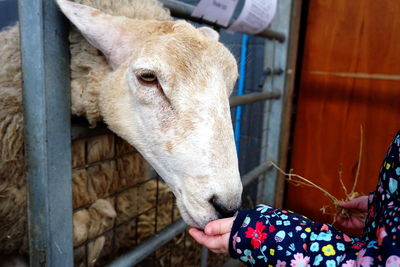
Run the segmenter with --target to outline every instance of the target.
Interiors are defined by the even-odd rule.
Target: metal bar
[[[282,123],[284,104],[283,102],[284,96],[278,100],[267,102],[264,108],[264,115],[262,143],[262,148],[260,159],[261,163],[266,161],[267,157],[276,162],[279,160],[281,151],[280,150]],[[288,75],[292,75],[292,71],[287,69],[289,46],[290,40],[283,43],[273,42],[265,42],[265,68],[276,69],[280,68],[286,70],[285,75],[276,75],[268,77],[264,85],[265,92],[270,88],[281,88],[283,94],[286,98],[287,90],[287,81]],[[276,169],[272,169],[259,179],[259,185],[257,189],[257,202],[271,205],[275,205],[276,190],[278,182],[278,177]],[[283,33],[290,38],[291,17],[294,0],[279,0],[277,6],[276,17],[271,24],[271,28]]]
[[[169,226],[154,235],[129,252],[123,255],[109,265],[109,267],[120,267],[131,266],[137,264],[142,260],[153,253],[155,251],[162,246],[184,231],[187,227],[183,220],[178,220]],[[272,165],[268,162],[265,162],[243,176],[242,179],[243,186],[246,186],[269,169]],[[206,256],[207,249],[203,247],[202,250],[202,258]],[[204,262],[203,260],[202,263],[207,263],[206,257]]]
[[[263,71],[263,75],[267,76],[270,75],[282,75],[284,71],[282,70],[284,69],[278,68],[273,69],[269,68],[267,68]]]
[[[253,93],[240,96],[234,96],[229,99],[230,104],[231,108],[241,105],[245,105],[272,99],[278,99],[282,96],[281,95],[280,91],[276,89],[277,90],[263,92],[257,93]]]
[[[72,198],[71,181],[70,109],[69,70],[68,25],[63,16],[59,11],[54,0],[37,0],[35,1],[18,1],[19,6],[21,41],[23,84],[24,91],[23,98],[24,109],[25,149],[27,168],[28,200],[28,216],[30,259],[30,266],[73,266]]]
[[[131,251],[123,255],[109,265],[111,267],[121,267],[132,266],[137,264],[155,251],[162,246],[184,231],[187,226],[183,220],[179,220],[157,233],[148,239]]]
[[[218,28],[225,28],[223,29],[229,28],[218,24],[204,20],[200,18],[192,17],[191,15],[195,7],[191,5],[179,1],[173,0],[159,0],[163,5],[171,11],[171,15],[179,18],[188,19],[194,22],[205,24]],[[266,29],[256,35],[264,38],[276,40],[281,42],[285,42],[285,35],[279,32],[268,29]],[[230,25],[234,22],[232,21],[228,24]]]
[[[241,52],[240,56],[239,71],[239,76],[237,90],[237,97],[243,96],[245,89],[246,73],[247,61],[247,57],[248,43],[249,37],[247,34],[243,34],[242,37]],[[235,143],[236,145],[237,157],[240,158],[240,150],[241,128],[242,108],[241,106],[237,106],[235,111],[234,132]]]
[[[289,149],[289,143],[291,132],[290,130],[292,122],[293,98],[295,87],[295,78],[297,61],[297,57],[301,19],[303,0],[297,0],[293,2],[291,14],[290,31],[288,35],[288,48],[287,73],[285,93],[283,100],[283,111],[281,132],[280,136],[279,159],[278,161],[281,167],[285,169],[287,165]],[[274,206],[280,208],[283,206],[285,191],[285,180],[282,174],[278,174],[280,178],[278,178],[276,188],[275,190],[276,194]]]
[[[208,253],[209,253],[207,248],[203,246],[201,250],[201,256],[200,267],[206,267],[209,265],[207,264],[208,258]]]
[[[282,75],[284,72],[284,70],[279,68],[277,69],[272,69],[268,67],[263,72],[262,76],[258,85],[259,88],[263,88],[263,87],[268,76],[273,75]]]
[[[86,137],[108,133],[112,133],[107,127],[104,123],[99,122],[95,128],[90,128],[86,120],[78,118],[72,119],[71,139],[74,140],[84,137]],[[241,105],[245,105],[272,99],[278,99],[282,96],[279,90],[275,90],[271,91],[258,93],[253,93],[240,96],[234,96],[229,99],[231,108]]]
[[[247,186],[253,181],[272,167],[272,166],[269,161],[265,162],[266,163],[261,164],[246,174],[242,177],[242,181],[243,187],[245,187]]]
[[[102,122],[98,122],[95,128],[91,128],[86,119],[77,118],[73,118],[75,119],[72,119],[71,134],[71,140],[77,140],[75,139],[85,138],[98,135],[110,133],[114,133],[106,127],[108,126]]]

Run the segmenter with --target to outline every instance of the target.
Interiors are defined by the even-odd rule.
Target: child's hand
[[[228,254],[229,240],[230,233],[235,217],[229,217],[231,218],[226,218],[213,221],[207,224],[204,230],[204,232],[194,228],[189,229],[189,234],[200,244],[206,247],[215,253],[219,253]]]
[[[340,203],[340,206],[344,208],[357,211],[363,214],[363,218],[353,216],[347,217],[338,216],[337,219],[338,224],[345,228],[352,230],[359,230],[364,228],[365,226],[365,217],[368,211],[368,196],[360,196],[362,197],[355,198],[349,201]]]

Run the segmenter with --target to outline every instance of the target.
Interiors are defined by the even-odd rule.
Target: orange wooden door
[[[345,184],[350,191],[356,173],[360,140],[360,124],[364,130],[364,143],[359,181],[356,191],[366,194],[375,189],[380,166],[390,141],[400,127],[400,1],[392,0],[381,1],[369,0],[350,1],[346,0],[311,0],[309,7],[302,65],[300,69],[301,79],[295,125],[291,166],[295,172],[304,176],[317,183],[339,198],[345,197],[340,185],[338,171],[342,168],[342,176]],[[314,220],[332,222],[332,217],[321,214],[320,208],[330,203],[319,191],[313,189],[288,185],[284,206],[292,210],[303,214]]]

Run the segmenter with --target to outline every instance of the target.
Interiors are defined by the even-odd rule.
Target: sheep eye
[[[153,84],[157,82],[157,78],[155,74],[152,72],[141,72],[143,73],[139,73],[138,78],[141,82],[149,84]]]

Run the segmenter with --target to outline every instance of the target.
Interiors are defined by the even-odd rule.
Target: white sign
[[[200,18],[226,27],[228,25],[237,4],[239,0],[201,0],[192,13],[192,16]]]
[[[232,31],[253,34],[259,33],[260,32],[269,26],[276,12],[277,0],[246,0],[242,11],[238,18],[228,29]]]

